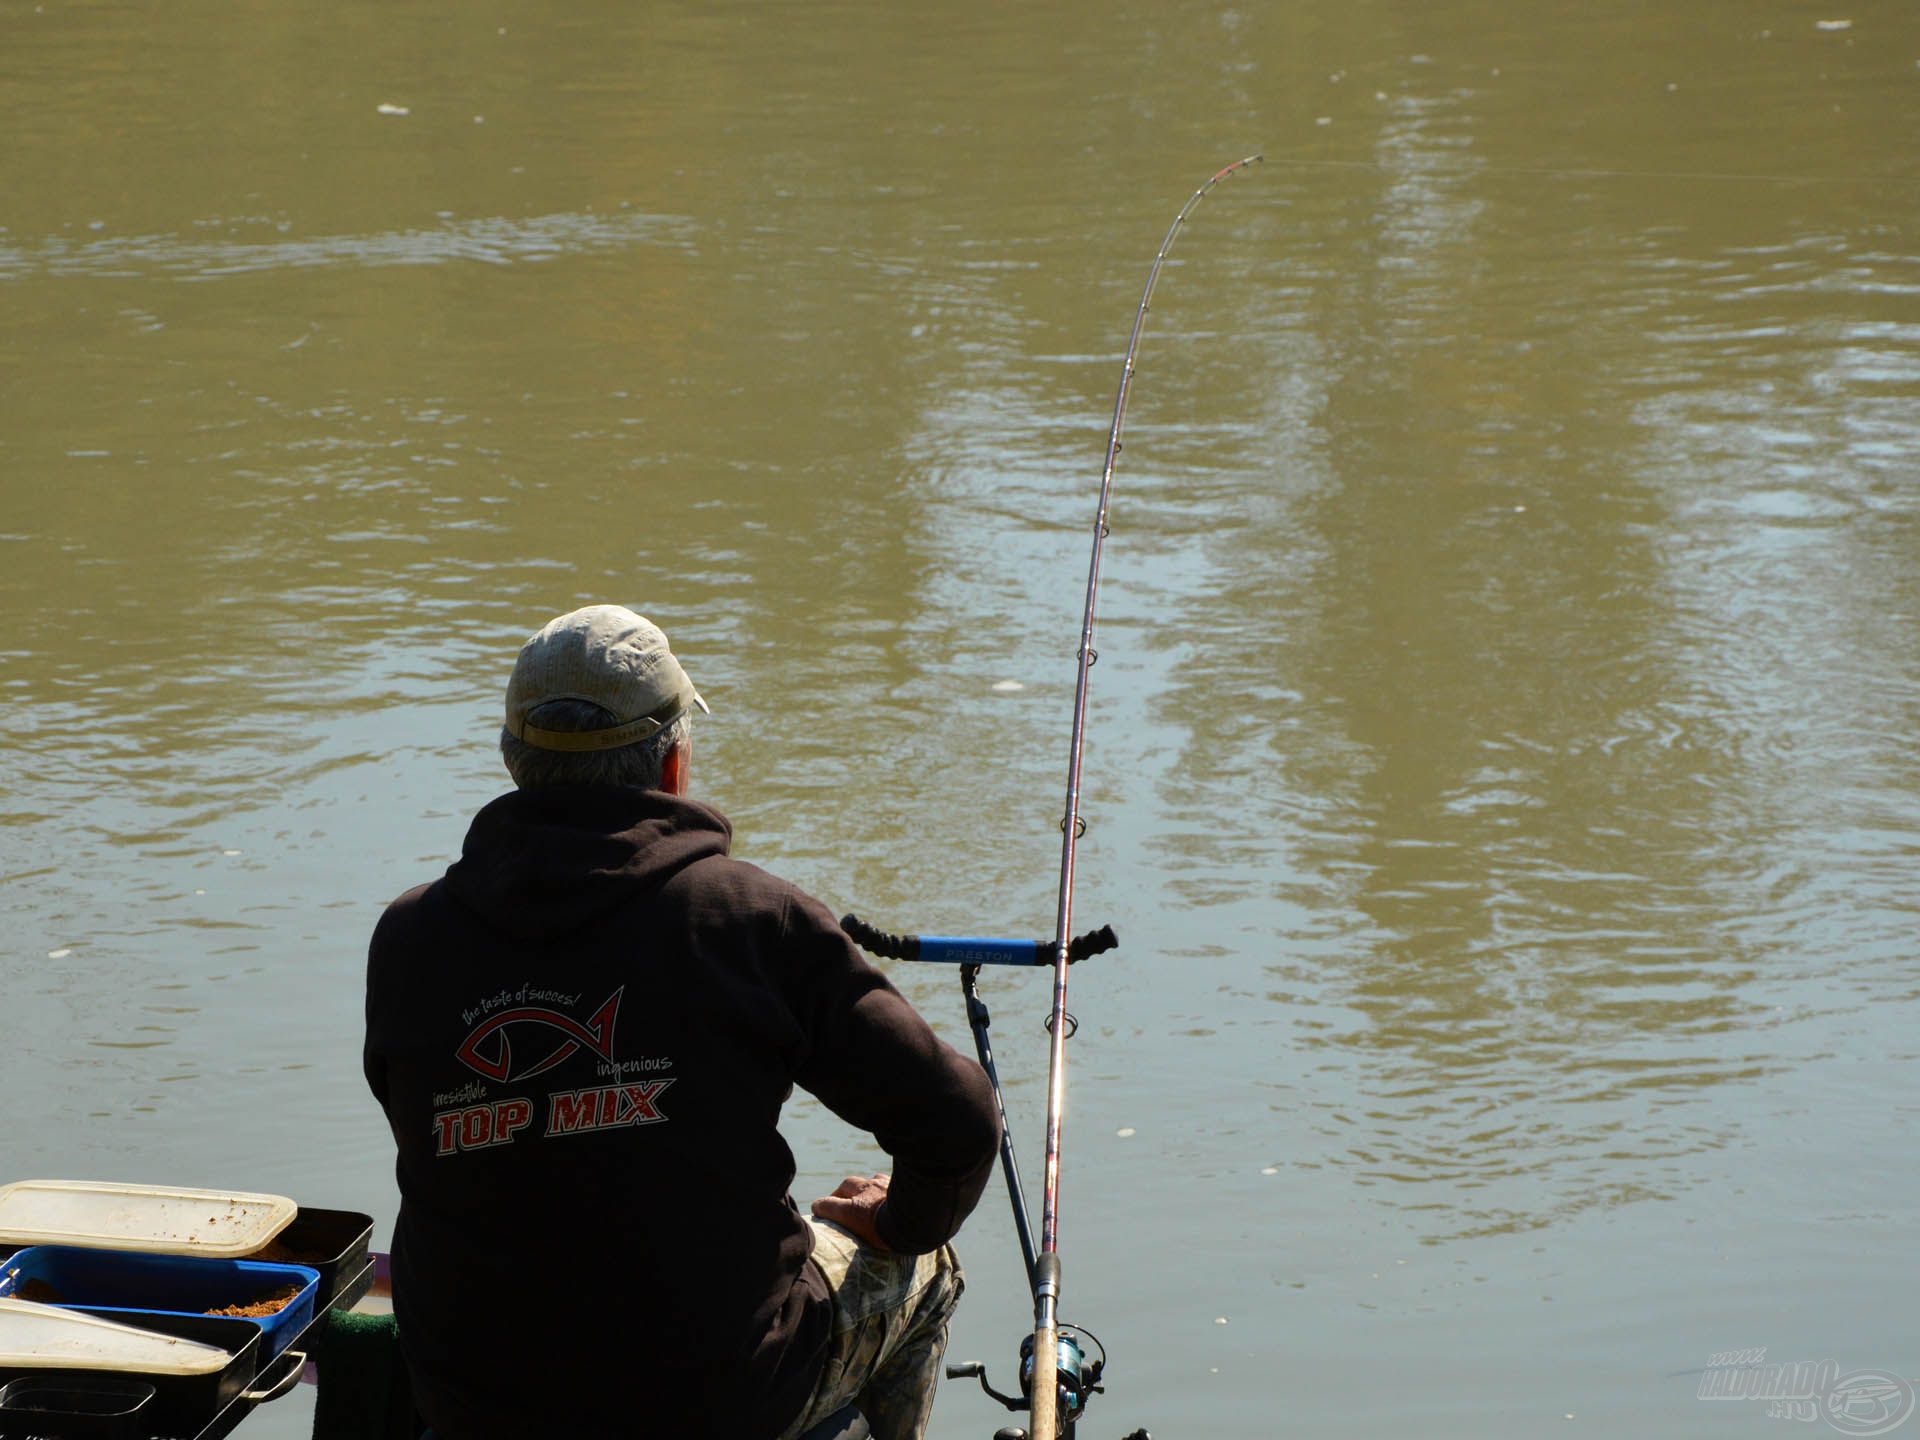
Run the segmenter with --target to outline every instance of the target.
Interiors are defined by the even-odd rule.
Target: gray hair
[[[594,785],[649,789],[659,788],[667,756],[690,735],[690,718],[684,713],[661,730],[633,744],[607,750],[568,752],[548,750],[528,744],[503,727],[500,739],[502,759],[517,788],[525,789],[556,785]],[[620,721],[603,707],[581,700],[555,700],[536,708],[538,726],[549,730],[573,732],[610,728]]]

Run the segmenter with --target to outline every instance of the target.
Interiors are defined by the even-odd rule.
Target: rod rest
[[[886,959],[972,964],[989,963],[1043,966],[1052,964],[1054,942],[892,934],[882,931],[849,913],[840,922],[845,933],[866,951]],[[1116,948],[1119,942],[1112,926],[1103,926],[1073,939],[1068,946],[1069,964]]]

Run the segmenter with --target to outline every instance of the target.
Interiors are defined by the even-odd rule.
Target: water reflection
[[[1262,316],[1313,393],[1286,403],[1324,428],[1323,444],[1282,444],[1262,496],[1225,502],[1232,518],[1178,577],[1208,576],[1206,601],[1167,599],[1205,646],[1182,647],[1169,712],[1193,733],[1166,799],[1181,843],[1175,886],[1194,905],[1255,917],[1263,896],[1303,906],[1309,956],[1269,966],[1305,1050],[1357,1058],[1356,1095],[1315,1100],[1327,1161],[1419,1217],[1428,1239],[1540,1227],[1593,1208],[1672,1195],[1690,1184],[1685,1158],[1726,1144],[1681,1101],[1689,1094],[1791,1068],[1838,1006],[1807,994],[1837,952],[1872,966],[1898,955],[1911,922],[1911,890],[1840,816],[1864,803],[1880,836],[1912,825],[1915,764],[1900,728],[1914,714],[1914,509],[1888,483],[1876,436],[1893,419],[1873,388],[1822,380],[1877,374],[1908,403],[1920,331],[1866,318],[1913,265],[1879,254],[1870,275],[1830,240],[1705,248],[1691,233],[1624,232],[1581,208],[1551,217],[1495,175],[1475,180],[1465,91],[1401,109],[1382,129],[1372,267],[1329,275],[1307,260],[1303,298]],[[1527,256],[1557,227],[1588,270],[1579,288],[1535,289]],[[1178,482],[1218,498],[1245,474],[1194,445]],[[1909,960],[1881,972],[1911,993]]]

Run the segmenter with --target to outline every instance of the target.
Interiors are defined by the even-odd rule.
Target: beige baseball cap
[[[557,617],[526,641],[519,653],[506,694],[506,730],[537,748],[560,751],[599,751],[636,743],[662,730],[693,706],[711,713],[668,646],[667,636],[647,619],[620,605],[593,605]],[[589,702],[617,717],[617,723],[603,730],[551,731],[530,723],[529,716],[543,705],[563,698]]]

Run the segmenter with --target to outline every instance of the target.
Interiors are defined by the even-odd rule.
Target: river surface
[[[1907,3],[1492,4],[1482,0],[1013,5],[0,3],[0,1178],[89,1177],[259,1189],[393,1220],[390,1140],[358,1074],[363,947],[383,902],[457,855],[468,815],[506,785],[492,746],[514,648],[554,612],[612,599],[659,619],[716,712],[697,731],[694,788],[735,820],[739,853],[890,929],[1041,936],[1051,930],[1077,630],[1095,492],[1127,332],[1152,253],[1181,201],[1224,162],[1266,152],[1196,209],[1163,275],[1142,347],[1101,592],[1076,913],[1124,944],[1074,971],[1060,1234],[1068,1317],[1097,1332],[1112,1358],[1093,1436],[1772,1436],[1767,1399],[1698,1399],[1711,1358],[1738,1349],[1913,1378],[1920,966],[1920,11]],[[961,1237],[971,1283],[948,1358],[985,1360],[1003,1387],[1028,1319],[1004,1197],[994,1190]],[[1038,1174],[1046,980],[1004,971],[986,981],[1016,1134]],[[885,1158],[804,1097],[789,1109],[802,1200]],[[956,1044],[968,1042],[952,976],[895,966],[894,978]],[[988,1435],[1002,1414],[961,1383],[936,1409],[935,1440]],[[311,1390],[249,1421],[259,1440],[307,1433]],[[591,1197],[559,1196],[527,1232],[598,1221]],[[634,1296],[635,1338],[673,1318]],[[1869,1434],[1862,1409],[1811,1430]]]

